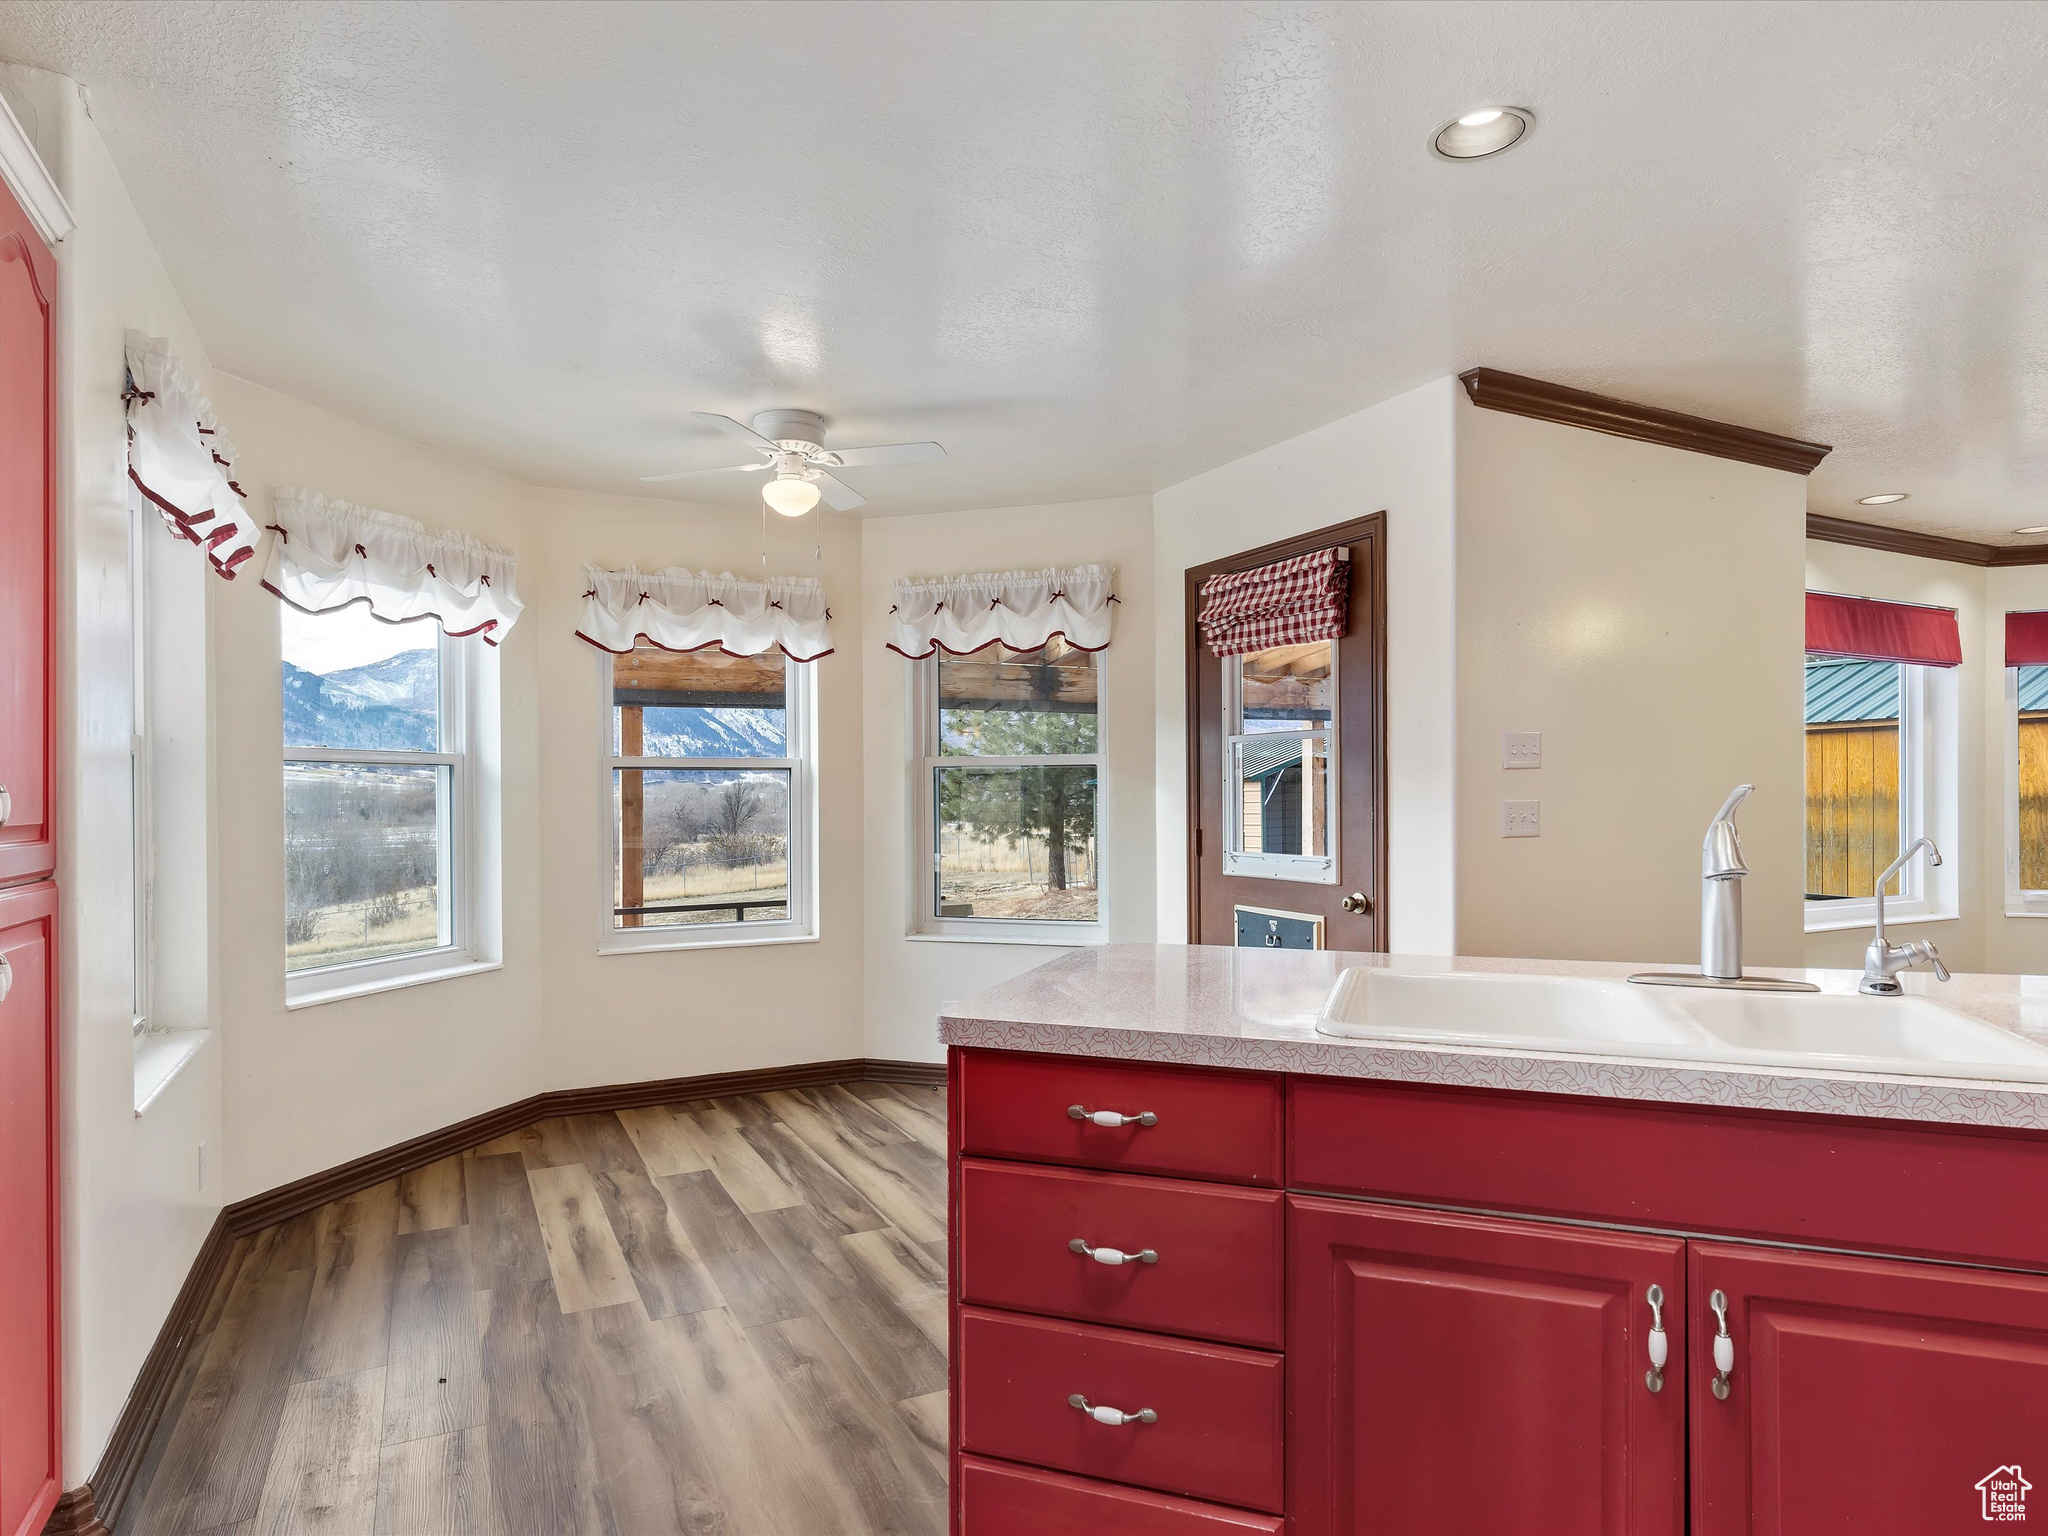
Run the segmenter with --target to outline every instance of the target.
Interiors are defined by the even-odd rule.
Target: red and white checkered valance
[[[1198,621],[1210,650],[1219,657],[1247,654],[1278,646],[1339,639],[1347,632],[1350,567],[1346,548],[1330,548],[1248,570],[1211,576],[1200,585]]]

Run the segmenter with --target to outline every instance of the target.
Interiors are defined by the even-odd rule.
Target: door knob
[[[1362,892],[1354,892],[1342,898],[1341,907],[1345,912],[1361,914],[1371,911],[1371,902]]]

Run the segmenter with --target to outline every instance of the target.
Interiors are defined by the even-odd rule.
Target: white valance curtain
[[[939,650],[960,656],[999,643],[1013,651],[1036,650],[1057,634],[1078,650],[1097,651],[1107,647],[1111,637],[1115,568],[1090,564],[1074,568],[978,574],[928,579],[900,579],[895,583],[892,634],[887,647],[910,659],[925,659]]]
[[[130,480],[177,534],[205,550],[216,572],[231,580],[240,565],[254,555],[259,534],[254,519],[243,509],[244,494],[233,479],[234,448],[220,431],[208,401],[170,355],[165,340],[129,330],[125,335]]]
[[[277,596],[308,612],[321,612],[364,601],[377,618],[395,622],[433,616],[450,637],[479,635],[495,646],[522,613],[511,552],[454,532],[434,532],[414,520],[283,486],[273,494],[273,540],[263,585]]]
[[[644,573],[631,566],[617,572],[587,565],[588,587],[578,637],[602,650],[622,655],[642,640],[671,651],[689,651],[714,646],[733,656],[751,656],[778,649],[795,661],[808,662],[832,653],[826,626],[830,616],[821,582],[811,577],[770,577],[758,581],[675,568]]]

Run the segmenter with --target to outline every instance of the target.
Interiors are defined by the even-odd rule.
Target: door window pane
[[[1247,734],[1328,729],[1334,717],[1335,702],[1333,642],[1326,640],[1272,648],[1240,657],[1240,688],[1242,731]]]
[[[1876,877],[1900,852],[1900,739],[1902,667],[1899,663],[1809,656],[1805,676],[1806,834],[1806,893],[1809,901],[1871,897]],[[1898,895],[1901,879],[1895,875],[1886,894]]]
[[[288,971],[433,949],[453,942],[445,867],[451,770],[446,766],[297,762],[284,766]]]
[[[432,618],[393,624],[375,618],[360,604],[315,615],[281,602],[284,743],[287,748],[440,751],[440,629]]]
[[[1095,921],[1099,902],[1096,853],[1097,769],[1092,765],[1049,765],[1028,767],[934,769],[937,852],[936,916],[1064,921]]]
[[[778,650],[751,657],[731,657],[715,649],[679,653],[646,646],[613,658],[613,752],[624,757],[736,758],[788,756],[785,659]]]
[[[938,660],[940,754],[948,756],[1016,756],[1091,755],[1098,750],[1097,675],[1094,654],[1071,647],[1057,635],[1041,648],[1020,653],[995,644],[959,658],[940,652]]]
[[[2019,880],[2022,891],[2048,891],[2048,666],[2023,666],[2018,668],[2018,786]]]
[[[614,928],[628,928],[788,920],[790,915],[788,844],[791,774],[788,769],[624,769],[614,769],[615,862]]]
[[[1328,737],[1321,735],[1239,740],[1233,743],[1241,852],[1322,857],[1329,853]]]

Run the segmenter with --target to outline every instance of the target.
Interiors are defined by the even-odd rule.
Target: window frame
[[[781,651],[785,684],[785,757],[715,758],[621,757],[614,752],[613,652],[598,650],[595,665],[600,703],[598,718],[599,859],[596,949],[602,955],[816,942],[820,935],[818,881],[818,776],[816,770],[816,661],[800,663]],[[624,928],[615,926],[615,880],[620,852],[614,796],[615,774],[622,767],[657,771],[705,769],[786,770],[790,772],[786,862],[789,874],[788,918],[781,920]]]
[[[1308,740],[1320,736],[1326,740],[1325,796],[1326,840],[1334,846],[1341,829],[1341,711],[1333,704],[1329,726],[1311,731],[1245,733],[1242,716],[1242,654],[1216,658],[1223,673],[1220,713],[1222,796],[1224,823],[1223,873],[1226,877],[1269,879],[1334,886],[1339,883],[1338,862],[1334,851],[1321,856],[1244,851],[1243,818],[1236,764],[1246,741]],[[1333,638],[1329,643],[1331,661],[1330,684],[1332,701],[1340,699],[1340,641]]]
[[[131,1035],[137,1038],[162,1027],[155,1020],[157,931],[156,918],[156,853],[153,732],[150,663],[154,634],[151,588],[153,579],[152,526],[162,519],[131,485],[129,497],[129,562],[131,645],[130,705],[131,935],[133,973]]]
[[[2004,916],[2016,918],[2048,918],[2048,891],[2029,891],[2020,886],[2019,761],[2019,667],[2010,666],[2003,668],[2004,727],[2003,731],[2005,764],[2004,777]]]
[[[441,751],[425,752],[348,748],[283,747],[279,773],[294,763],[322,763],[448,767],[447,831],[439,850],[438,887],[448,894],[449,941],[427,949],[285,971],[286,1008],[311,1006],[401,986],[425,983],[496,968],[501,963],[487,917],[482,784],[477,761],[486,738],[485,699],[496,695],[484,673],[498,664],[496,650],[471,637],[451,638],[433,618],[406,622],[434,624],[438,649]]]
[[[1967,859],[1959,838],[1959,669],[1900,662],[1899,776],[1899,846],[1902,851],[1920,837],[1930,837],[1943,852],[1944,864],[1935,867],[1920,859],[1911,860],[1899,874],[1900,894],[1884,900],[1887,927],[1959,919],[1960,866]],[[1875,895],[1803,902],[1804,932],[1813,933],[1870,927],[1875,923]]]
[[[945,755],[940,752],[939,653],[908,663],[911,780],[909,807],[912,827],[907,937],[918,940],[1073,947],[1107,944],[1112,882],[1103,853],[1111,844],[1107,736],[1111,696],[1105,650],[1083,651],[1095,668],[1097,745],[1095,753],[1034,756]],[[1096,918],[1086,921],[1002,918],[940,917],[937,913],[938,845],[936,771],[940,769],[995,769],[1044,766],[1094,766],[1096,773],[1095,841]]]

